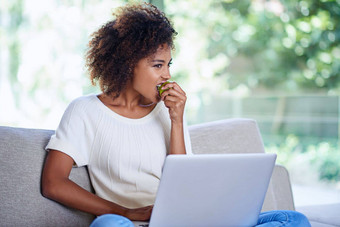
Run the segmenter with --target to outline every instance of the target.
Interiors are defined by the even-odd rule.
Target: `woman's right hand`
[[[148,206],[140,208],[132,209],[128,209],[125,215],[124,216],[133,221],[146,221],[150,220],[151,215],[153,207],[153,205],[149,206]]]

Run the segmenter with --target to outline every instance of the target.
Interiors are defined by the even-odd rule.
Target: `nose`
[[[164,78],[166,80],[170,80],[171,78],[170,70],[168,66],[167,68],[162,76],[162,78]]]

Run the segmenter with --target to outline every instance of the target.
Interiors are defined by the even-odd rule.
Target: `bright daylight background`
[[[176,40],[176,50],[173,55],[174,61],[172,68],[173,78],[181,84],[189,96],[187,104],[187,121],[191,124],[236,117],[252,118],[257,120],[264,140],[266,151],[278,153],[278,163],[285,165],[290,173],[296,205],[304,205],[340,202],[340,46],[340,0],[247,0],[243,1],[231,0],[159,0],[154,2],[163,9],[172,20],[179,34]],[[24,127],[55,129],[68,103],[78,96],[99,91],[90,85],[84,66],[84,55],[90,34],[111,18],[112,9],[127,2],[119,0],[2,0],[0,6],[0,125]]]

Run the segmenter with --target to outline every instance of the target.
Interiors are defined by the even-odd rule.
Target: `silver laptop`
[[[191,227],[210,226],[214,227],[243,226],[253,226],[257,224],[258,217],[261,210],[276,159],[276,154],[271,154],[258,153],[256,154],[213,154],[191,155],[171,155],[166,158],[162,176],[157,194],[155,203],[149,224],[142,222],[134,222],[135,226],[166,227]]]

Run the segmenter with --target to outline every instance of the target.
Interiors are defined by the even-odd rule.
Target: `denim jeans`
[[[273,211],[269,211],[261,213],[259,216],[258,222],[256,226],[260,227],[264,227],[285,226],[289,226],[294,227],[292,226],[301,227],[309,227],[311,226],[307,218],[301,213],[295,211],[281,210],[275,210]]]
[[[288,226],[295,227],[309,227],[311,226],[308,220],[304,215],[300,213],[295,211],[278,210],[276,211],[269,211],[261,213],[259,216],[258,222],[256,226],[261,227],[272,227],[281,226],[290,227]],[[128,219],[122,216],[111,214],[106,214],[96,218],[89,227],[134,227],[134,224]]]

